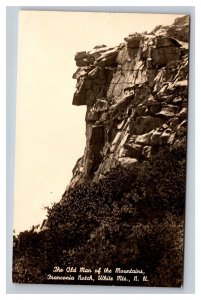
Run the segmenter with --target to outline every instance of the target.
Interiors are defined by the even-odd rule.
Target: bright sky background
[[[85,144],[85,106],[73,106],[72,102],[76,81],[71,78],[76,69],[74,58],[75,52],[92,49],[95,45],[104,44],[117,46],[130,33],[135,32],[150,31],[157,25],[170,25],[178,15],[150,14],[85,13],[30,11],[21,11],[19,17],[18,54],[17,99],[16,144],[15,181],[14,227],[16,233],[29,228],[33,225],[41,224],[47,212],[42,208],[60,200],[62,195],[72,176],[72,170],[78,158],[83,155]]]

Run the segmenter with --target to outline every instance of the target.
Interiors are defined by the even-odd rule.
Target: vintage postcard
[[[168,14],[96,13],[45,11],[19,11],[17,95],[15,181],[13,243],[13,283],[99,285],[112,285],[162,287],[181,287],[183,283],[184,257],[186,171],[189,50],[189,16]]]

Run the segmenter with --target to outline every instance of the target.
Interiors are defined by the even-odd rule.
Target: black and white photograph
[[[17,75],[15,167],[13,233],[12,282],[20,284],[108,285],[142,287],[169,287],[182,288],[184,280],[184,259],[186,176],[188,105],[189,63],[190,15],[174,14],[39,11],[19,11]]]

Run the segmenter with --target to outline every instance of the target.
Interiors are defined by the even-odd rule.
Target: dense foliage
[[[162,148],[156,155],[145,161],[126,168],[119,167],[113,170],[103,179],[97,183],[83,184],[64,194],[61,202],[53,205],[47,212],[47,220],[45,228],[37,233],[34,229],[20,233],[14,240],[14,251],[13,278],[15,282],[46,282],[45,278],[55,265],[66,265],[92,267],[99,266],[110,267],[139,268],[144,270],[149,277],[149,281],[145,285],[166,286],[180,286],[182,282],[184,213],[185,201],[185,149],[171,150]]]

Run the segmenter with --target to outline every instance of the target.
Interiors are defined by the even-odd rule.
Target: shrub
[[[56,265],[66,265],[91,267],[102,266],[111,268],[115,266],[122,267],[135,267],[142,268],[151,277],[147,285],[156,286],[180,286],[182,281],[183,255],[183,228],[185,195],[185,149],[179,149],[172,151],[168,149],[161,149],[158,154],[145,161],[126,168],[119,167],[109,173],[107,177],[96,183],[80,185],[71,191],[64,194],[61,202],[53,205],[47,212],[46,230],[40,232],[28,231],[19,234],[14,243],[14,282],[45,282],[46,274]]]

